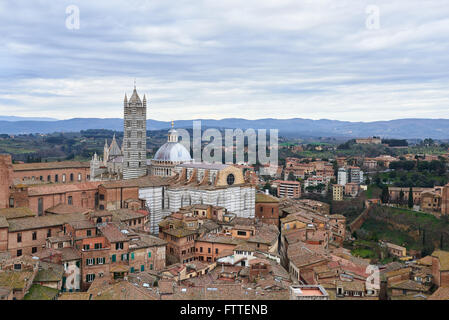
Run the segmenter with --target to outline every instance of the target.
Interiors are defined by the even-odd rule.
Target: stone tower
[[[126,179],[138,178],[147,174],[146,157],[146,98],[145,94],[142,101],[137,93],[135,85],[132,95],[128,101],[125,92],[124,105],[124,127],[123,150],[123,178]]]

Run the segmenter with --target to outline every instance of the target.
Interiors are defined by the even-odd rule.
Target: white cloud
[[[117,1],[76,1],[80,9],[81,30],[66,30],[65,25],[65,8],[71,2],[9,0],[2,2],[0,9],[0,27],[3,43],[0,47],[0,115],[72,117],[121,117],[123,93],[132,91],[133,78],[137,78],[138,89],[150,95],[149,118],[164,120],[204,118],[243,117],[248,118],[279,117],[326,118],[343,120],[366,121],[410,117],[449,118],[449,84],[448,66],[449,9],[444,0],[406,1],[306,0],[193,1],[147,0]],[[366,5],[377,5],[380,10],[380,30],[369,30],[365,28]]]

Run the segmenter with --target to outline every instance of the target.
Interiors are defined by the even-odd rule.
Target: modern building
[[[277,184],[277,193],[278,197],[283,198],[283,197],[292,198],[299,198],[301,195],[301,187],[300,182],[296,181],[277,180],[272,183]]]
[[[344,186],[348,181],[348,175],[346,169],[343,167],[342,167],[338,169],[337,183],[340,185]]]
[[[343,199],[344,190],[344,186],[339,184],[334,184],[332,187],[333,196],[333,200],[336,201],[342,201]]]

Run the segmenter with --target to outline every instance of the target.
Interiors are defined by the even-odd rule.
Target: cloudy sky
[[[121,117],[124,92],[131,93],[136,78],[138,93],[146,93],[150,101],[148,117],[158,120],[241,117],[250,119],[267,118],[300,118],[368,121],[404,118],[449,118],[449,7],[446,0],[295,0],[191,0],[130,0],[126,1],[96,0],[83,1],[17,0],[1,0],[0,8],[0,115],[51,117],[62,119],[77,117]],[[71,5],[79,8],[79,28],[76,27],[76,12]]]

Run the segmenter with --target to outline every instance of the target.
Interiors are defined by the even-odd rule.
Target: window
[[[134,273],[135,271],[134,267],[131,267],[130,270],[131,273]]]
[[[153,264],[150,264],[150,270],[153,270]]]
[[[134,260],[135,256],[134,252],[132,252],[131,255],[131,260]]]
[[[148,258],[151,258],[151,252],[148,252]]]
[[[17,251],[17,257],[23,256],[22,255],[22,250],[20,249],[18,250]]]
[[[37,232],[33,232],[32,235],[32,240],[37,240]]]
[[[114,253],[111,257],[111,261],[114,262],[116,262],[116,256]]]
[[[99,206],[100,210],[104,210],[104,205],[101,205]]]
[[[32,253],[36,253],[37,251],[37,247],[32,247]]]
[[[100,264],[105,264],[105,258],[103,257],[99,258],[97,258],[97,264],[102,265]]]
[[[246,232],[244,231],[237,231],[237,235],[244,236],[246,236]]]
[[[70,173],[70,181],[74,181],[74,174],[72,173]]]
[[[94,262],[94,258],[89,258],[87,259],[86,260],[86,265],[93,265],[95,261]]]
[[[218,254],[218,248],[216,248],[215,251],[216,254]]]
[[[58,244],[58,248],[63,248],[63,242],[59,242]]]
[[[43,198],[38,198],[38,216],[42,216],[43,214]]]
[[[128,259],[128,254],[122,254],[121,257],[122,262],[123,261],[127,261]]]
[[[90,245],[89,244],[85,244],[84,246],[83,244],[83,250],[87,251],[88,250],[90,249]]]
[[[20,263],[18,264],[14,264],[14,270],[21,270],[22,266]]]
[[[91,236],[91,230],[87,230],[86,233],[87,236]],[[96,243],[95,246],[97,245]]]
[[[123,243],[121,242],[117,242],[116,245],[116,250],[120,250],[123,249]]]
[[[22,242],[22,234],[21,233],[17,233],[17,241],[18,243]]]
[[[97,249],[101,249],[102,247],[102,243],[95,243],[94,248]]]
[[[51,237],[52,231],[51,233],[51,229],[48,229],[47,234],[47,238]]]
[[[71,205],[73,204],[73,200],[72,196],[68,196],[68,204]]]
[[[66,174],[63,174],[62,177],[62,182],[66,182]]]
[[[200,247],[200,252],[203,252],[203,247]]]
[[[143,271],[145,270],[144,264],[143,266],[142,264],[140,270]]]
[[[227,179],[227,184],[229,185],[233,185],[235,181],[235,178],[233,174],[228,174]]]
[[[208,248],[208,253],[211,253],[211,248]]]
[[[55,182],[58,182],[58,174],[56,174],[55,177]]]
[[[47,177],[47,181],[50,182],[51,180],[51,175],[48,175]]]
[[[78,181],[81,181],[82,179],[82,174],[80,173],[78,173]]]
[[[14,198],[12,197],[10,198],[9,199],[9,207],[12,208],[14,207]]]
[[[87,274],[86,277],[86,282],[93,282],[93,281],[95,278],[95,274]]]

